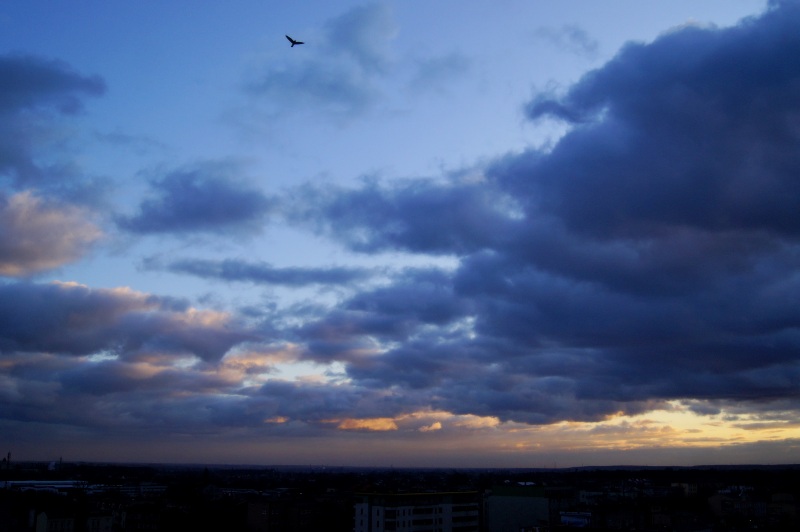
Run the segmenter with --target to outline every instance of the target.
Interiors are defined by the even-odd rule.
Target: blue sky
[[[13,2],[0,7],[0,443],[21,458],[136,461],[517,467],[619,463],[678,464],[799,461],[798,192],[800,6],[794,1],[504,2],[258,2],[133,4],[118,2]],[[285,33],[306,43],[290,48]]]

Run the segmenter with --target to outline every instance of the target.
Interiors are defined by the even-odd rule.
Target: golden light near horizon
[[[617,415],[601,421],[589,422],[566,421],[545,425],[530,425],[514,422],[502,422],[495,417],[462,416],[440,411],[425,411],[391,418],[331,420],[341,430],[402,433],[424,433],[430,445],[447,444],[455,438],[465,447],[483,448],[488,452],[531,454],[564,453],[588,453],[600,451],[619,451],[673,449],[711,449],[752,443],[800,440],[800,426],[789,411],[784,418],[763,422],[752,414],[734,415],[723,408],[715,415],[701,415],[693,412],[687,404],[680,401],[669,401],[665,409],[634,415]]]
[[[522,426],[512,423],[499,424],[498,430],[505,432],[504,440],[508,440],[504,447],[509,451],[548,450],[572,451],[623,450],[669,448],[673,449],[692,448],[714,448],[740,444],[800,439],[800,425],[791,412],[783,419],[777,419],[764,423],[752,414],[731,416],[723,410],[714,415],[700,415],[693,412],[679,401],[671,401],[669,409],[649,412],[632,416],[620,415],[598,422],[561,422],[549,425],[535,426]]]

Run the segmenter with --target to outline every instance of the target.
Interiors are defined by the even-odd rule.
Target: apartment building
[[[432,493],[366,494],[358,494],[355,506],[354,532],[478,532],[480,527],[480,497],[478,492],[436,492]]]

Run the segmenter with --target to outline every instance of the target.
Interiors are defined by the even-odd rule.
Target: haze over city
[[[455,467],[563,467],[594,465],[800,464],[800,2],[787,0],[595,1],[278,2],[47,2],[36,0],[0,4],[0,452],[22,460]]]

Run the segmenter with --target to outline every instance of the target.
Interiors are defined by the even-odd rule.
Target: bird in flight
[[[286,36],[286,37],[289,41],[291,43],[291,47],[293,47],[296,45],[304,44],[304,42],[296,40],[287,35]]]

